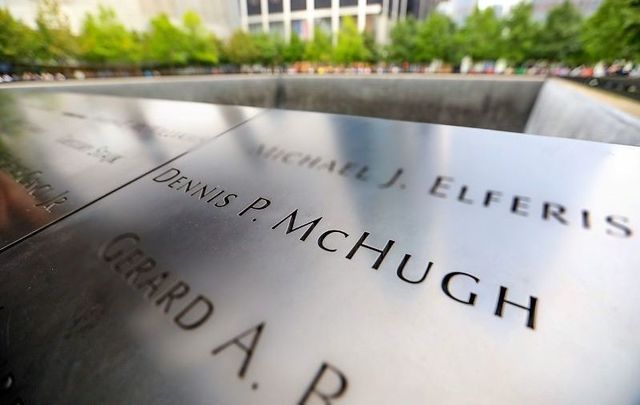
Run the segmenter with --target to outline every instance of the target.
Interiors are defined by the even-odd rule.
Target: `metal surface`
[[[199,144],[252,117],[260,110],[246,107],[218,106],[97,96],[62,94],[39,94],[17,95],[3,91],[0,95],[0,249],[37,229],[163,164]]]
[[[1,254],[0,349],[4,357],[3,372],[11,374],[13,385],[2,393],[7,401],[20,398],[26,403],[362,404],[495,403],[638,403],[640,399],[640,322],[638,225],[640,153],[636,148],[461,128],[298,112],[268,111]]]

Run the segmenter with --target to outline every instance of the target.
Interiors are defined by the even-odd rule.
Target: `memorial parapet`
[[[25,94],[17,95],[5,91],[0,94],[0,198],[2,205],[0,216],[0,249],[36,230],[102,196],[252,117],[262,110],[248,107],[224,106],[99,96],[64,94]]]
[[[636,403],[639,397],[640,319],[638,225],[640,153],[636,148],[474,129],[303,112],[269,110],[7,250],[0,255],[0,349],[3,371],[13,382],[0,395],[26,403],[379,404],[466,403]]]

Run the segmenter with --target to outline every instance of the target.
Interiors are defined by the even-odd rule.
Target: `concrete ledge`
[[[404,75],[344,75],[327,76],[313,75],[236,75],[111,79],[47,83],[35,82],[3,85],[0,89],[12,89],[16,91],[61,91],[252,106],[268,108],[281,108],[355,115],[490,129],[640,146],[640,103],[602,91],[560,79],[544,79],[540,77],[456,75]]]
[[[275,76],[257,76],[235,75],[231,76],[200,76],[178,77],[108,79],[46,83],[40,82],[10,84],[1,88],[30,92],[36,91],[73,92],[122,96],[129,97],[137,97],[224,104],[241,105],[274,108],[274,104],[277,82]]]
[[[460,75],[410,76],[404,75],[400,77],[304,77],[285,77],[281,79],[283,97],[278,107],[284,108],[347,114],[403,120],[522,132],[543,82],[542,79],[533,79],[518,80],[496,77],[492,78]]]
[[[640,146],[640,103],[596,89],[559,79],[549,79],[544,84],[525,128],[526,133],[563,137],[611,143]]]
[[[50,83],[28,83],[5,86],[20,91],[63,91],[216,103],[337,113],[512,131],[523,132],[528,117],[543,82],[543,78],[515,78],[491,76],[432,75],[352,76],[306,76],[233,75],[229,76],[207,76],[90,80],[82,82]]]

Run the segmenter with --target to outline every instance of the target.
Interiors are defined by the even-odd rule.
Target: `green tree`
[[[521,64],[528,60],[536,58],[536,52],[539,45],[541,32],[540,25],[532,19],[533,5],[529,3],[521,2],[512,8],[511,12],[504,22],[504,30],[505,34],[504,43],[504,57],[511,62],[517,64]]]
[[[367,49],[369,56],[367,62],[376,63],[384,58],[382,54],[383,50],[376,42],[374,37],[372,33],[368,32],[364,32],[363,35],[365,48]]]
[[[547,60],[562,62],[569,64],[579,64],[584,59],[583,44],[581,38],[581,32],[583,28],[582,17],[580,13],[574,5],[567,0],[552,9],[547,16],[540,37],[538,55]]]
[[[349,64],[355,62],[367,61],[372,56],[365,45],[364,38],[358,31],[356,24],[353,18],[349,17],[344,17],[338,36],[338,39],[334,54],[336,62],[344,64]]]
[[[225,53],[226,57],[230,63],[238,65],[244,65],[254,63],[259,57],[259,50],[254,40],[253,36],[246,32],[241,30],[236,30],[229,38],[225,47]]]
[[[583,38],[588,55],[594,61],[603,60],[608,62],[618,59],[626,59],[640,61],[640,0],[604,0],[597,11],[587,20],[584,27]]]
[[[299,36],[296,32],[292,32],[290,40],[284,51],[284,62],[288,63],[292,63],[302,61],[304,57],[305,47],[305,43]]]
[[[624,28],[627,40],[630,45],[631,59],[640,62],[640,0],[629,0],[629,7],[625,11],[627,17],[625,23]]]
[[[502,24],[491,7],[481,11],[476,7],[472,13],[467,19],[462,29],[458,31],[456,41],[462,54],[471,56],[474,60],[494,60],[502,56]],[[456,55],[456,58],[461,55]]]
[[[34,56],[35,48],[34,49],[35,34],[30,28],[21,22],[14,19],[8,9],[0,8],[0,61],[14,63],[24,61],[31,61]]]
[[[179,27],[173,24],[167,15],[163,13],[151,18],[149,31],[145,34],[145,45],[146,61],[156,64],[167,65],[183,65],[187,63],[189,59],[188,41],[186,33]]]
[[[225,42],[220,38],[213,34],[211,38],[217,51],[218,55],[218,63],[229,63],[229,61],[227,55],[226,56]]]
[[[411,16],[405,20],[396,23],[391,30],[390,35],[391,42],[387,49],[387,59],[391,62],[399,63],[408,62],[414,62],[415,58],[417,35],[417,24],[414,18]]]
[[[253,62],[258,63],[264,66],[273,66],[281,64],[282,60],[282,51],[284,47],[284,42],[279,36],[275,36],[264,33],[253,34],[253,41],[256,47],[257,52]]]
[[[323,30],[319,27],[316,27],[314,31],[314,36],[312,40],[307,43],[304,55],[304,59],[313,62],[326,63],[331,61],[332,57],[332,45],[330,36]]]
[[[435,59],[447,61],[451,61],[453,57],[453,53],[455,29],[455,25],[451,19],[444,15],[433,11],[425,21],[418,26],[417,37],[415,48],[415,60],[422,62],[429,62]]]
[[[81,54],[84,60],[95,63],[127,63],[139,61],[141,57],[140,53],[141,51],[140,46],[134,34],[128,31],[125,27],[119,20],[114,10],[100,5],[97,16],[88,13],[85,18],[79,39],[80,49]]]
[[[212,33],[208,32],[204,25],[200,16],[197,12],[191,10],[186,12],[183,17],[183,23],[185,34],[185,39],[188,63],[213,65],[219,62],[219,54],[217,46],[218,42]]]
[[[36,53],[35,58],[42,63],[52,63],[63,64],[71,62],[77,54],[77,41],[70,29],[68,18],[62,12],[59,0],[40,0],[37,11],[36,22],[37,29],[35,38],[36,42]]]

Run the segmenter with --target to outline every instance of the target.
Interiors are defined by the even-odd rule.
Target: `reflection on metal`
[[[241,107],[219,106],[81,95],[47,94],[13,95],[9,92],[1,92],[0,100],[0,248],[98,198],[255,115],[259,109]]]
[[[478,403],[637,403],[640,399],[640,322],[638,225],[640,154],[635,148],[454,127],[287,111],[268,111],[2,253],[0,275],[0,349],[3,373],[10,373],[16,386],[0,394],[5,399],[21,398],[26,403],[365,404]]]

